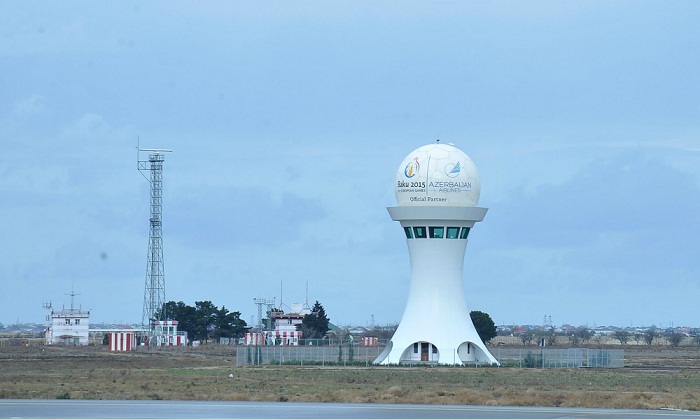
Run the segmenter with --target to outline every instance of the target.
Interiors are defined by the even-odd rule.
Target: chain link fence
[[[302,346],[274,346],[251,345],[247,346],[236,346],[236,366],[253,365],[336,365],[370,366],[382,351],[384,346],[335,345],[316,346],[312,345]]]
[[[384,346],[334,345],[316,346],[311,345],[303,346],[257,346],[253,345],[245,346],[237,345],[236,350],[236,366],[257,365],[321,365],[364,366],[369,367],[382,351]],[[624,349],[560,348],[535,348],[531,349],[498,347],[489,349],[503,367],[534,368],[620,368],[624,366]]]
[[[524,368],[580,368],[584,367],[595,368],[620,368],[624,366],[624,349],[563,348],[542,348],[538,349],[506,348],[499,347],[491,350],[495,358],[500,362],[503,367],[510,366]]]

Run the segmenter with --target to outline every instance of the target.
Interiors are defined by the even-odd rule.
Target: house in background
[[[90,310],[83,311],[81,307],[75,308],[73,304],[75,293],[71,292],[71,305],[70,309],[63,308],[59,311],[52,309],[50,303],[45,307],[51,310],[50,314],[46,316],[49,323],[47,327],[45,337],[47,345],[58,345],[73,346],[88,345],[89,339],[89,324]]]

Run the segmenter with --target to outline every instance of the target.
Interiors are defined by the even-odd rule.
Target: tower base
[[[435,333],[411,333],[407,330],[399,328],[386,347],[375,360],[373,364],[378,365],[405,364],[465,365],[474,364],[500,365],[481,340],[471,324],[472,333],[468,333],[452,337],[442,338]]]

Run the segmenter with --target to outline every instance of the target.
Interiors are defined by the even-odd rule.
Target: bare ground
[[[313,367],[287,366],[237,367],[233,347],[211,345],[197,348],[167,348],[126,353],[110,352],[103,346],[77,347],[50,347],[44,346],[0,347],[0,398],[149,399],[208,400],[259,400],[270,401],[503,405],[652,409],[667,408],[700,410],[700,351],[698,347],[637,346],[625,347],[625,369],[560,369],[482,368]]]

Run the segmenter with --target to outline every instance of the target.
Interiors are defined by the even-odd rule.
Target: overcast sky
[[[466,255],[464,282],[468,308],[488,312],[497,324],[541,324],[546,314],[554,324],[700,326],[700,12],[700,1],[369,2],[37,2],[0,2],[0,323],[44,322],[43,301],[69,306],[71,289],[80,294],[75,303],[92,310],[91,322],[141,322],[149,228],[149,184],[137,170],[136,146],[173,149],[165,158],[163,217],[166,299],[186,302],[210,300],[256,323],[255,297],[302,303],[320,301],[334,324],[388,324],[400,321],[406,301],[410,267],[403,231],[385,210],[394,204],[394,174],[404,157],[415,148],[438,140],[453,143],[472,158],[481,174],[481,205],[490,211],[471,233]]]

